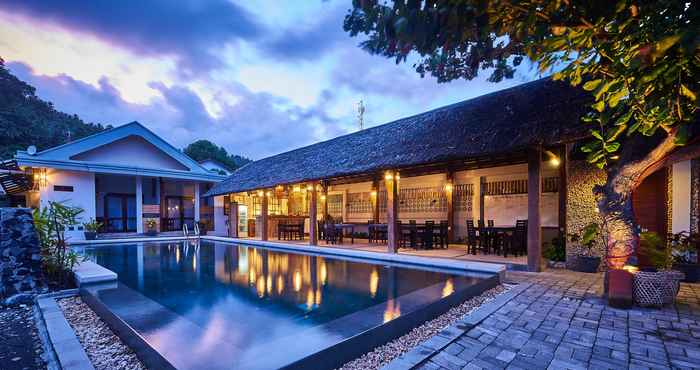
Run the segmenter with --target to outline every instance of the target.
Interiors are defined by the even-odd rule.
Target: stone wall
[[[31,210],[26,208],[0,208],[0,301],[7,305],[30,302],[34,294],[47,292],[45,280],[42,273],[39,241],[34,225]]]
[[[605,183],[606,176],[605,172],[584,161],[570,161],[568,167],[567,221],[567,232],[571,234],[576,234],[580,235],[583,228],[592,222],[596,222],[600,223],[601,219],[597,211],[597,205],[596,198],[593,193],[593,186]],[[567,240],[567,257],[578,252],[577,247]],[[605,255],[605,248],[602,241],[595,248],[595,253],[601,257]]]
[[[690,226],[692,232],[700,232],[699,228],[698,230],[700,219],[700,158],[694,158],[691,163],[691,217],[690,215],[691,222]]]

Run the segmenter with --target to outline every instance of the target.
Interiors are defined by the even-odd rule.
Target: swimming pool
[[[330,256],[295,253],[246,245],[203,241],[168,242],[96,245],[81,248],[87,257],[118,274],[118,284],[90,286],[82,292],[95,311],[108,311],[113,320],[118,320],[158,358],[155,363],[183,369],[200,369],[239,368],[243,369],[291,367],[331,368],[405,332],[463,300],[497,284],[497,276],[478,273],[419,269],[412,266],[387,264],[335,258]],[[117,330],[123,339],[126,330]]]

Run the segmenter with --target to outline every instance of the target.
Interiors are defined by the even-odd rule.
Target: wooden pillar
[[[454,237],[454,204],[453,200],[454,186],[454,171],[448,170],[446,177],[445,191],[446,199],[447,212],[448,234],[448,242],[453,242],[454,240],[453,235]]]
[[[561,147],[560,154],[559,175],[558,198],[559,205],[558,210],[558,224],[560,233],[563,238],[566,238],[568,228],[567,227],[567,207],[568,185],[568,154],[571,147],[569,143]]]
[[[197,223],[200,221],[200,183],[195,181],[194,186],[194,222]]]
[[[379,204],[378,200],[379,194],[379,180],[375,177],[372,182],[371,196],[372,206],[372,219],[374,223],[379,223]]]
[[[135,176],[135,183],[136,187],[135,191],[136,215],[136,232],[140,234],[144,232],[143,227],[143,184],[141,176]]]
[[[309,190],[310,195],[309,208],[308,212],[309,214],[309,245],[314,246],[318,245],[318,236],[317,227],[318,223],[317,216],[317,190],[315,184],[311,183],[313,184],[309,184],[310,192]]]
[[[229,236],[235,238],[239,238],[238,227],[239,220],[238,207],[238,202],[232,201],[229,205]]]
[[[485,176],[481,176],[479,180],[479,220],[483,220],[486,225],[485,214],[485,197],[486,185],[485,187],[486,182],[486,178]]]
[[[528,156],[528,219],[527,250],[528,270],[534,272],[539,272],[542,270],[541,265],[541,251],[542,243],[541,220],[541,212],[540,208],[541,198],[541,147],[529,149]]]
[[[324,221],[328,219],[328,185],[326,181],[322,186],[322,193],[323,197],[322,202],[322,220],[325,220]]]
[[[261,202],[261,224],[259,225],[260,229],[261,241],[268,241],[268,198],[267,194],[263,191]]]
[[[397,253],[399,241],[399,231],[397,226],[397,222],[399,218],[398,213],[398,194],[397,173],[393,171],[388,171],[385,176],[385,185],[387,192],[387,223],[388,227],[387,229],[388,233],[387,237],[388,251],[390,253]]]
[[[167,231],[167,223],[166,219],[168,216],[167,210],[167,206],[165,200],[165,184],[163,178],[159,177],[158,179],[159,185],[159,193],[160,211],[160,215],[159,226],[161,232]]]

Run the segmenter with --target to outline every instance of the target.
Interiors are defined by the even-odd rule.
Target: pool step
[[[73,268],[74,277],[76,285],[79,287],[83,284],[96,283],[101,283],[115,281],[117,280],[117,275],[116,273],[90,261],[84,261]]]

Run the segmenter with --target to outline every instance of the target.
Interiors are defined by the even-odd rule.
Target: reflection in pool
[[[401,303],[397,298],[424,288],[438,285],[440,296],[452,295],[457,286],[472,286],[479,278],[401,267],[389,266],[271,250],[249,246],[207,242],[203,241],[199,245],[195,242],[141,243],[85,247],[84,253],[99,264],[117,273],[121,284],[120,288],[99,290],[99,297],[109,308],[129,324],[176,367],[187,368],[275,367],[289,363],[354,334],[363,327],[361,323],[348,325],[348,320],[337,320],[353,313],[353,320],[387,322],[402,315]]]

